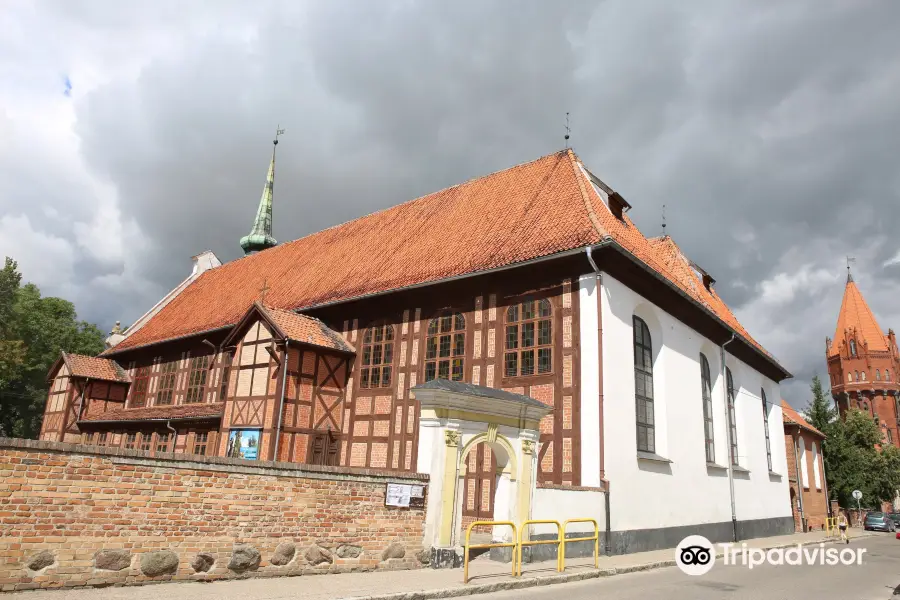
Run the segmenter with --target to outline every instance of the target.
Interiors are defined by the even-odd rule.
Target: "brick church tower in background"
[[[900,373],[900,357],[894,331],[889,329],[886,335],[880,327],[848,270],[847,281],[834,337],[826,340],[826,357],[833,397],[842,417],[851,408],[857,408],[870,414],[878,420],[884,441],[900,447],[900,432],[897,427],[900,414],[900,385],[897,380]]]

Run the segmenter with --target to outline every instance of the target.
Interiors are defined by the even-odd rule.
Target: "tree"
[[[820,379],[818,375],[814,375],[810,387],[813,397],[812,401],[804,412],[804,416],[810,424],[827,435],[827,431],[835,421],[838,415],[831,398],[826,395]]]
[[[845,415],[843,420],[838,419],[831,423],[828,429],[828,437],[823,444],[824,463],[830,490],[842,506],[855,506],[856,502],[852,497],[852,491],[858,489],[863,493],[863,503],[870,505],[877,505],[884,501],[891,501],[900,485],[900,450],[887,445],[880,450],[875,446],[883,441],[879,426],[868,413],[852,408]]]
[[[0,272],[0,434],[21,437],[35,437],[39,430],[47,392],[47,372],[62,351],[91,355],[95,355],[104,349],[104,334],[96,325],[78,320],[73,304],[60,298],[41,296],[39,288],[32,284],[21,285],[21,275],[18,271],[16,262],[7,256],[4,267]]]

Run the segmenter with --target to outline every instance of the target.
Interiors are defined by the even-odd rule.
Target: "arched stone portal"
[[[450,567],[457,563],[458,549],[463,543],[462,519],[464,482],[469,454],[482,443],[489,445],[493,456],[494,476],[493,520],[521,522],[529,518],[536,473],[536,448],[539,437],[538,422],[553,408],[529,397],[491,388],[444,380],[434,380],[412,389],[420,405],[421,413],[417,471],[430,473],[424,543],[434,548],[433,559]],[[511,540],[509,527],[496,527],[491,536],[496,540]]]

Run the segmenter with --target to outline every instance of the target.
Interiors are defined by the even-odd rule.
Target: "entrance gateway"
[[[421,409],[417,471],[431,474],[428,490],[424,545],[432,547],[432,566],[458,566],[461,562],[461,547],[464,542],[463,523],[479,519],[520,523],[530,518],[533,492],[535,487],[540,420],[554,409],[528,396],[460,382],[437,379],[412,388]],[[468,509],[465,494],[467,478],[479,493],[474,499],[477,510]],[[511,528],[497,526],[492,533],[492,540],[513,541]],[[470,465],[479,465],[477,472],[470,474]],[[479,447],[485,459],[478,460]]]

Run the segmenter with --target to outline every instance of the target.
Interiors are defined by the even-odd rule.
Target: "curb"
[[[613,576],[630,573],[654,570],[676,565],[676,560],[666,560],[614,568],[600,569],[568,574],[554,575],[539,577],[522,577],[515,579],[490,583],[457,586],[449,588],[384,594],[380,595],[345,597],[337,600],[436,600],[448,598],[454,598],[513,590],[554,585]],[[817,540],[768,546],[760,548],[765,551],[793,547],[799,545],[804,546],[823,543],[835,543],[840,540],[828,537]],[[875,534],[865,533],[851,539],[856,540],[874,536]],[[724,556],[724,551],[716,554],[717,559]]]

